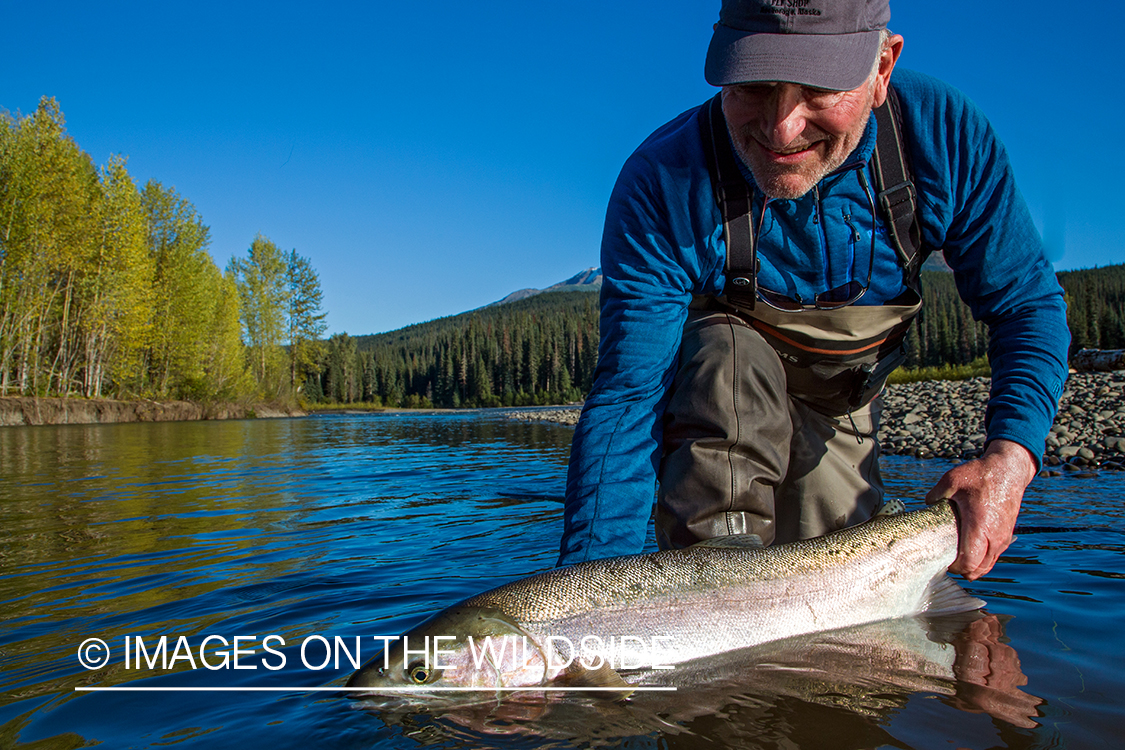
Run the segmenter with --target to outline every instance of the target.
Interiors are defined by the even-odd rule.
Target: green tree
[[[254,385],[246,364],[245,350],[242,341],[242,320],[238,282],[232,271],[222,275],[212,263],[205,272],[210,278],[209,286],[214,289],[213,304],[207,314],[206,339],[203,362],[204,377],[199,394],[203,398],[222,400],[240,400],[253,394]]]
[[[327,379],[325,394],[329,401],[340,403],[350,403],[355,401],[359,391],[358,384],[357,341],[345,333],[332,335],[327,343]]]
[[[79,311],[74,309],[75,283],[101,237],[99,204],[101,196],[97,171],[88,155],[66,134],[64,117],[56,100],[44,96],[34,114],[21,118],[4,117],[0,135],[0,344],[0,392],[43,393],[53,390],[63,393],[71,391],[79,350],[74,321]]]
[[[146,221],[140,196],[122,157],[112,157],[102,172],[101,230],[98,243],[91,249],[92,253],[79,264],[77,305],[82,312],[78,328],[82,355],[83,387],[86,397],[100,397],[107,380],[113,384],[118,395],[138,390],[143,382],[143,357],[151,329],[153,294],[153,267],[146,246]]]
[[[285,319],[289,300],[288,269],[285,257],[275,244],[259,234],[252,242],[246,259],[232,258],[229,269],[237,281],[241,308],[241,316],[244,339],[248,350],[251,371],[261,396],[275,398],[282,395],[283,352],[281,347],[285,330]]]
[[[289,363],[290,385],[293,393],[297,393],[298,386],[319,370],[319,363],[323,357],[324,345],[320,339],[328,328],[325,322],[326,314],[322,309],[322,293],[319,278],[309,259],[298,255],[294,248],[287,257],[288,292],[289,298],[287,316],[287,337],[289,349]]]
[[[192,398],[211,390],[206,383],[205,365],[212,342],[209,337],[220,289],[221,275],[207,251],[209,231],[193,205],[171,188],[165,188],[159,181],[150,180],[140,194],[147,219],[147,245],[154,267],[153,325],[148,356],[152,391],[160,397]]]

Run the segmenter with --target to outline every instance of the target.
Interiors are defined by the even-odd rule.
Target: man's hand
[[[926,496],[926,503],[933,503],[946,497],[955,504],[960,520],[958,556],[948,569],[959,574],[972,581],[989,572],[1011,541],[1024,490],[1035,476],[1037,464],[1027,449],[1015,442],[998,439],[991,442],[981,457],[964,463],[948,471]]]

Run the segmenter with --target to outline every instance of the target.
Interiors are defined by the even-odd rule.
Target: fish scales
[[[518,620],[543,621],[561,618],[600,608],[626,608],[639,602],[677,596],[687,590],[703,592],[729,587],[738,582],[767,581],[776,586],[801,585],[810,572],[818,575],[817,584],[838,583],[836,575],[848,580],[870,572],[851,570],[856,561],[891,549],[895,544],[928,531],[956,544],[954,512],[946,502],[913,513],[879,518],[826,536],[768,548],[754,549],[697,547],[579,563],[571,567],[554,569],[492,589],[462,601],[461,606],[487,606],[501,609]],[[896,558],[887,561],[889,565],[903,562]]]

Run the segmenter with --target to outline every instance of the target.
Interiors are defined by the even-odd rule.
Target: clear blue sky
[[[702,77],[703,58],[720,2],[608,0],[550,3],[375,2],[323,4],[284,2],[87,2],[37,3],[0,0],[0,108],[30,114],[43,94],[59,99],[72,137],[101,165],[115,152],[129,157],[128,169],[140,185],[154,177],[192,201],[211,228],[211,253],[222,267],[259,233],[310,258],[320,274],[331,332],[377,333],[481,306],[519,288],[547,286],[596,264],[605,203],[622,162],[650,131],[713,93]],[[1123,199],[1125,97],[1117,89],[1123,66],[1119,33],[1125,26],[1125,3],[938,3],[892,0],[892,29],[907,38],[901,65],[938,75],[968,93],[989,116],[1009,148],[1022,189],[1060,270],[1125,262]]]

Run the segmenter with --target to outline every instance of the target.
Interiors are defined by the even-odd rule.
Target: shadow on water
[[[301,643],[314,636],[371,646],[372,635],[397,634],[462,598],[555,564],[571,428],[509,420],[494,411],[450,414],[337,415],[295,420],[36,427],[0,429],[0,748],[165,747],[202,748],[572,746],[683,747],[1095,747],[1118,741],[1125,651],[1118,633],[1125,602],[1125,475],[1106,473],[1097,478],[1036,480],[1025,499],[1018,540],[988,577],[967,586],[998,615],[951,626],[859,633],[760,650],[635,679],[681,679],[675,696],[638,691],[626,701],[518,699],[448,710],[374,709],[338,694],[300,692],[300,687],[341,686],[352,668],[346,661],[313,669],[302,660]],[[123,638],[184,637],[194,652],[210,635],[258,637],[246,669],[123,664]],[[891,458],[884,465],[888,492],[917,502],[950,464]],[[279,693],[75,693],[79,686],[285,688]],[[114,653],[109,664],[87,671],[77,661],[79,643],[102,637]],[[259,644],[268,633],[284,638],[285,667],[273,670]]]

